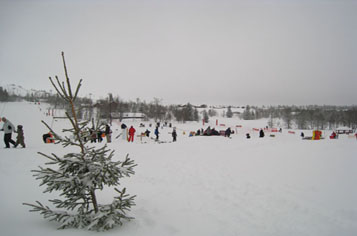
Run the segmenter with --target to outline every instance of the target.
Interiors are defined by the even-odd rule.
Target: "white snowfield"
[[[32,203],[38,200],[47,205],[51,206],[47,199],[57,198],[58,193],[42,194],[43,189],[29,172],[48,161],[36,152],[61,154],[68,152],[59,145],[42,143],[42,135],[48,131],[39,120],[44,119],[57,131],[69,126],[66,120],[53,121],[44,115],[46,104],[36,105],[24,102],[20,103],[0,103],[1,116],[6,116],[16,127],[19,123],[24,126],[26,148],[8,149],[0,148],[0,234],[6,236],[34,235],[38,236],[59,235],[73,236],[96,235],[164,236],[172,235],[187,236],[226,236],[231,235],[256,236],[357,236],[357,139],[341,135],[336,141],[327,138],[330,132],[323,132],[327,139],[314,141],[301,139],[299,130],[294,135],[285,130],[272,138],[268,132],[264,138],[259,138],[251,128],[261,128],[267,125],[265,120],[247,122],[236,118],[222,120],[226,127],[217,127],[224,130],[229,124],[236,130],[236,125],[242,125],[230,139],[222,137],[188,137],[189,130],[194,131],[202,127],[202,123],[174,124],[178,131],[178,141],[174,143],[165,143],[159,144],[150,139],[140,140],[137,136],[134,143],[127,143],[122,138],[114,139],[120,132],[119,124],[113,123],[113,142],[107,145],[116,151],[115,158],[123,160],[127,153],[138,165],[134,176],[123,180],[121,187],[126,187],[129,194],[136,195],[136,205],[129,214],[136,219],[109,231],[101,233],[78,229],[57,230],[59,223],[49,222],[37,213],[30,213],[22,203]],[[113,188],[98,193],[100,203],[112,202],[113,197]],[[171,128],[162,128],[160,140],[171,141]],[[153,127],[139,128],[139,122],[126,121],[127,126],[134,125],[138,133],[148,128],[153,138]],[[251,133],[252,139],[244,138],[247,132]],[[212,119],[210,126],[214,127],[216,120]],[[305,135],[310,136],[312,131],[305,131]],[[100,146],[104,143],[94,145]]]

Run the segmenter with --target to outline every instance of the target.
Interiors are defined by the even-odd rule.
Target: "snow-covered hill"
[[[253,128],[266,127],[266,120],[251,121],[223,118],[218,118],[218,127],[215,119],[211,119],[211,123],[204,125],[224,129],[230,125],[236,132],[231,139],[221,137],[188,137],[189,132],[203,127],[201,123],[172,124],[179,130],[178,142],[158,144],[151,139],[142,139],[135,137],[135,143],[127,143],[122,138],[114,139],[108,146],[116,151],[115,159],[123,159],[127,152],[138,165],[134,176],[122,182],[122,187],[127,187],[128,193],[137,195],[136,205],[129,214],[137,219],[105,233],[105,235],[158,236],[176,235],[185,236],[210,235],[299,236],[303,235],[326,236],[357,236],[357,191],[355,184],[357,177],[356,139],[341,135],[337,140],[326,139],[317,141],[301,140],[299,130],[294,133],[284,130],[271,138],[269,133],[263,138],[259,138]],[[61,146],[52,144],[43,144],[41,135],[48,131],[39,120],[46,120],[56,131],[69,126],[65,120],[55,120],[45,115],[46,105],[29,103],[0,103],[1,116],[5,116],[16,125],[20,124],[24,125],[26,149],[0,149],[0,186],[1,192],[0,211],[0,226],[2,235],[16,236],[29,235],[43,236],[52,235],[98,235],[98,233],[79,229],[57,230],[58,224],[44,220],[39,214],[28,212],[28,208],[22,205],[23,202],[33,202],[37,200],[45,203],[57,194],[42,194],[44,188],[38,186],[39,182],[32,177],[30,170],[35,169],[47,161],[36,152],[53,153],[62,153],[66,151]],[[110,202],[113,197],[111,188],[99,193],[99,202]],[[171,141],[170,128],[161,128],[160,140]],[[146,127],[140,128],[138,122],[127,121],[127,125],[134,125],[138,133],[149,128],[149,122],[144,122]],[[113,123],[114,137],[120,133],[119,123]],[[247,132],[251,133],[252,139],[244,138]]]
[[[32,95],[36,97],[40,97],[45,95],[49,93],[48,91],[43,90],[29,89],[25,88],[20,85],[12,84],[0,84],[0,88],[1,87],[9,93],[9,95],[13,95],[22,96]]]

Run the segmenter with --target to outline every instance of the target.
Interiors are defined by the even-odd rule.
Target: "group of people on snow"
[[[2,117],[1,120],[3,123],[2,127],[0,131],[4,131],[4,138],[5,148],[10,148],[11,143],[15,149],[20,144],[24,149],[26,146],[24,140],[24,133],[22,125],[18,125],[16,130],[14,125],[5,117]],[[109,125],[110,124],[106,124],[104,130],[97,130],[93,127],[91,128],[83,135],[85,139],[94,143],[98,141],[100,144],[105,136],[107,143],[112,142],[112,131]],[[218,131],[214,128],[209,126],[205,129],[200,129],[195,132],[190,132],[190,136],[216,136],[223,135],[226,137],[230,138],[231,134],[234,134],[230,127],[225,130]],[[134,142],[135,132],[136,134],[136,130],[133,125],[128,129],[127,125],[123,122],[120,127],[121,127],[122,131],[116,138],[122,136],[123,140],[130,142]],[[45,143],[53,143],[54,141],[53,135],[50,131],[49,133],[43,135],[43,139]],[[155,141],[159,141],[159,133],[160,122],[158,122],[154,130]],[[177,142],[177,134],[176,127],[174,127],[171,133],[173,142]],[[141,134],[143,136],[149,137],[151,132],[147,128],[146,131]],[[262,138],[265,136],[263,129],[259,129],[259,137]],[[329,138],[335,139],[339,136],[334,131]],[[17,133],[16,142],[12,138],[12,132]],[[171,122],[169,125],[166,124],[161,128],[166,127],[172,127]],[[251,137],[249,133],[246,133],[246,138],[250,139]],[[139,127],[146,127],[142,122]],[[304,133],[301,133],[301,137],[304,137]],[[148,127],[152,127],[151,123]],[[357,139],[357,133],[356,136]]]
[[[128,130],[126,124],[122,123],[121,127],[122,131],[122,133],[121,134],[124,140],[127,139],[129,143],[130,142],[134,142],[135,132],[136,134],[136,130],[132,125]],[[159,141],[159,136],[160,132],[159,131],[160,123],[157,123],[156,127],[154,130],[155,140],[158,141]],[[172,132],[173,142],[177,141],[177,135],[176,128],[174,127]],[[150,132],[147,128],[146,130],[143,134],[142,132],[142,136],[150,137],[151,130]],[[140,127],[146,127],[142,124],[140,124]],[[170,125],[169,127],[171,127],[171,122]],[[151,127],[151,125],[148,126]]]
[[[18,125],[16,130],[15,127],[6,117],[2,117],[1,120],[4,123],[1,130],[0,131],[3,131],[4,133],[4,138],[5,148],[10,148],[10,143],[12,144],[15,149],[18,145],[21,145],[24,149],[26,146],[24,140],[24,134],[23,127],[22,125]],[[17,133],[16,142],[12,139],[12,132]]]

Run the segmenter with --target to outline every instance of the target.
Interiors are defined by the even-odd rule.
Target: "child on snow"
[[[18,125],[17,128],[17,140],[15,146],[16,148],[20,143],[22,147],[25,148],[24,137],[23,127],[22,125]]]
[[[173,142],[176,142],[177,138],[177,134],[176,129],[174,126],[172,134],[173,140]]]

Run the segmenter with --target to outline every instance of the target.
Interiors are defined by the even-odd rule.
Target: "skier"
[[[160,126],[157,126],[154,132],[154,133],[156,136],[156,140],[159,140],[159,129],[158,131],[159,127]]]
[[[127,127],[123,122],[121,126],[122,132],[122,136],[123,140],[127,140]]]
[[[9,143],[13,144],[15,148],[16,142],[11,138],[13,130],[15,133],[16,131],[14,125],[8,120],[4,117],[3,116],[2,120],[4,123],[3,127],[2,127],[1,131],[4,131],[4,140],[6,147],[4,148],[10,148],[10,144]]]
[[[249,133],[246,133],[246,138],[249,139],[251,138]]]
[[[24,137],[23,127],[22,125],[18,125],[17,128],[17,140],[15,146],[16,148],[20,143],[22,147],[25,148]]]
[[[132,125],[129,130],[129,137],[128,142],[131,142],[129,141],[133,142],[134,140],[134,135],[136,131],[134,127]]]
[[[173,140],[173,142],[176,142],[177,138],[176,140],[177,136],[176,128],[174,126],[172,134]]]
[[[106,126],[105,133],[107,141],[107,143],[111,143],[111,134],[112,132],[109,125],[107,124]]]
[[[146,128],[145,134],[148,138],[150,134],[150,131],[147,129]]]

